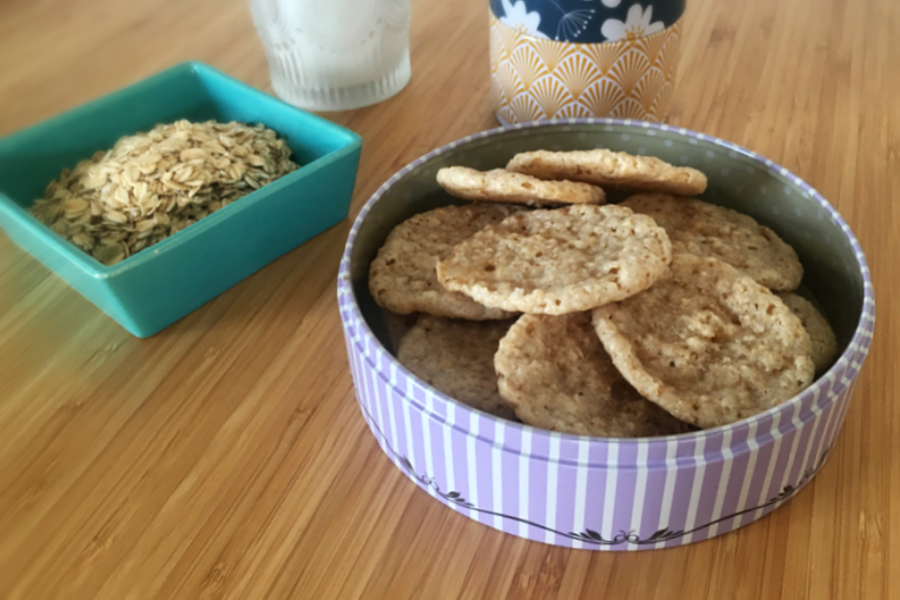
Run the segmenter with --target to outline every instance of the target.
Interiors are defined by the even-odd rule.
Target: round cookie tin
[[[672,547],[711,538],[756,521],[797,494],[824,465],[840,430],[874,330],[874,294],[864,254],[846,222],[816,190],[782,167],[754,153],[723,140],[662,124],[604,119],[570,119],[481,132],[428,153],[397,172],[366,202],[351,230],[339,270],[338,299],[352,375],[361,412],[385,454],[420,487],[447,506],[486,525],[522,537],[555,545],[602,550],[630,550]],[[710,187],[701,197],[751,215],[795,247],[806,270],[803,286],[819,303],[836,332],[841,353],[834,365],[799,396],[756,416],[727,426],[670,437],[634,439],[597,438],[556,433],[499,419],[456,402],[416,378],[393,358],[379,311],[367,291],[367,267],[392,227],[413,214],[454,202],[435,182],[436,171],[443,166],[462,165],[484,170],[501,166],[516,152],[538,149],[587,149],[597,147],[654,155],[675,164],[687,164],[707,172]]]

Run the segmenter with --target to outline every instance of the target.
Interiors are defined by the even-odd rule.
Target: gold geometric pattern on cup
[[[505,123],[509,124],[518,122],[518,120],[514,114],[513,115],[512,109],[509,104],[504,104],[497,113],[498,117]]]
[[[516,95],[510,104],[510,108],[514,117],[513,122],[524,122],[550,118],[541,108],[537,103],[531,94],[525,93]]]
[[[568,57],[556,68],[555,73],[568,87],[572,95],[575,99],[579,99],[584,91],[594,82],[601,78],[601,74],[596,64],[580,53]]]
[[[680,23],[645,38],[598,44],[573,44],[535,38],[521,31],[507,27],[492,16],[490,25],[491,83],[495,111],[506,121],[512,123],[538,119],[580,117],[599,115],[656,120],[664,117],[672,94],[680,43]]]
[[[583,117],[590,114],[587,108],[581,103],[576,102],[568,104],[563,107],[556,113],[555,117],[560,119],[577,118]]]
[[[626,95],[618,84],[610,78],[604,78],[595,81],[587,88],[581,96],[581,103],[587,108],[588,112],[585,116],[595,115],[611,115],[615,108],[626,99]]]
[[[625,93],[629,96],[645,73],[650,69],[651,65],[645,54],[636,48],[632,48],[623,54],[616,62],[608,72],[608,76],[618,83]]]
[[[629,44],[614,42],[613,43],[595,44],[587,44],[581,49],[581,53],[587,56],[591,61],[595,63],[600,72],[601,76],[606,77],[612,68],[629,49]]]
[[[659,93],[666,82],[664,74],[657,68],[651,67],[641,78],[636,87],[629,96],[641,102],[647,112],[653,112],[652,107]]]
[[[518,30],[503,25],[499,20],[492,16],[491,17],[492,23],[499,36],[502,46],[505,50],[507,59],[519,44],[520,40],[524,37],[524,33]]]
[[[541,77],[549,74],[550,71],[540,55],[535,52],[533,48],[526,43],[522,43],[512,52],[508,61],[511,65],[521,81],[526,91]]]
[[[623,119],[641,119],[646,115],[651,118],[656,117],[653,115],[647,115],[647,114],[642,104],[637,100],[633,98],[626,98],[613,109],[611,116]]]
[[[558,116],[562,109],[568,105],[574,104],[575,99],[570,92],[558,77],[548,76],[544,76],[534,83],[530,90],[530,94],[538,105],[546,115],[551,115]]]
[[[656,60],[654,64],[666,75],[667,80],[674,81],[680,50],[680,37],[676,31],[672,36],[670,36]]]
[[[508,105],[507,97],[496,73],[491,73],[491,102],[493,107],[502,107]]]
[[[519,94],[524,93],[526,89],[513,65],[508,61],[504,61],[499,64],[495,74],[508,103],[513,98]]]
[[[545,65],[549,72],[553,72],[563,60],[577,52],[576,47],[569,43],[526,37],[523,42],[535,52],[537,60],[541,61]]]
[[[656,64],[656,62],[671,36],[671,33],[669,36],[663,35],[653,35],[638,39],[638,46],[650,62],[652,64]]]

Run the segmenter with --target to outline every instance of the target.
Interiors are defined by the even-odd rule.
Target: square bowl
[[[361,139],[357,134],[285,103],[201,63],[189,61],[0,140],[0,224],[9,237],[136,337],[148,337],[174,322],[285,253],[347,217],[360,157]],[[50,181],[96,151],[110,149],[119,138],[178,120],[262,123],[285,139],[301,168],[249,194],[166,239],[114,265],[105,266],[51,230],[26,211]]]
[[[361,412],[382,449],[401,470],[435,499],[484,524],[532,540],[563,546],[599,550],[637,550],[678,546],[718,536],[761,518],[796,495],[822,467],[840,431],[858,375],[870,345],[874,328],[874,294],[865,256],[847,223],[818,192],[786,169],[753,152],[723,140],[663,124],[605,119],[569,119],[558,122],[531,123],[472,135],[424,155],[391,177],[362,208],[349,234],[338,278],[338,298],[352,375]],[[532,150],[582,150],[600,148],[657,156],[671,163],[692,165],[706,172],[710,184],[701,199],[749,214],[794,246],[805,269],[803,288],[816,299],[836,332],[840,354],[834,365],[801,394],[769,410],[729,425],[675,436],[627,439],[580,436],[544,430],[494,417],[454,400],[410,373],[391,355],[380,311],[368,292],[368,266],[392,228],[413,214],[457,202],[440,188],[434,179],[439,168],[459,164],[483,170],[504,166],[515,153]]]

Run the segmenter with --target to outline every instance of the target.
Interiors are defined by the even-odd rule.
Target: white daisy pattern
[[[615,19],[606,19],[601,28],[601,32],[609,42],[625,39],[630,40],[636,40],[640,38],[664,30],[664,25],[662,21],[652,22],[652,6],[648,5],[646,10],[639,4],[634,4],[629,8],[625,22]]]
[[[520,0],[514,3],[509,0],[501,0],[505,15],[499,19],[503,24],[509,27],[526,33],[532,36],[545,39],[550,39],[547,35],[538,30],[541,19],[538,11],[528,12],[524,0]]]

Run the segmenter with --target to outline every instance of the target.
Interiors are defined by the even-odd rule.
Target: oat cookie
[[[810,337],[812,345],[812,359],[818,372],[824,372],[832,363],[837,355],[837,343],[835,334],[827,320],[810,301],[794,293],[778,293],[777,295],[785,304],[800,320]]]
[[[447,258],[437,264],[438,279],[447,289],[463,292],[482,304],[504,310],[556,315],[582,311],[627,297],[649,287],[666,271],[671,258],[670,244],[664,230],[647,217],[618,206],[577,205],[554,210],[537,210],[515,215],[485,229],[457,245]]]
[[[531,176],[500,169],[483,172],[465,167],[456,166],[439,169],[436,181],[449,193],[460,198],[476,201],[489,201],[519,203],[535,206],[557,206],[571,204],[602,204],[606,196],[601,188],[585,183],[566,181],[545,181]]]
[[[483,306],[462,293],[448,291],[436,280],[435,265],[439,260],[449,255],[455,245],[492,223],[497,223],[521,209],[514,206],[498,204],[474,204],[465,206],[447,206],[415,215],[394,228],[370,266],[369,289],[374,299],[380,306],[399,314],[419,312],[450,318],[463,318],[473,320],[510,318],[511,313]]]
[[[652,156],[635,156],[622,152],[614,152],[604,148],[584,151],[570,151],[554,152],[543,150],[521,153],[514,156],[507,165],[508,170],[534,176],[543,179],[565,179],[633,191],[652,191],[683,195],[693,195],[703,193],[707,186],[707,178],[701,171],[688,167],[676,167]]]
[[[724,262],[712,258],[677,253],[673,258],[669,274],[648,290],[618,303],[593,310],[594,326],[603,344],[619,371],[641,394],[681,420],[705,428],[728,424],[746,418],[775,406],[799,393],[811,383],[815,371],[810,340],[799,319],[770,291]]]
[[[574,434],[608,437],[640,437],[666,435],[687,432],[689,427],[639,395],[622,377],[615,368],[592,328],[590,312],[558,316],[542,315],[522,315],[502,339],[494,359],[500,392],[523,422],[536,427]]]
[[[417,376],[438,390],[468,405],[501,418],[516,420],[512,410],[499,394],[493,360],[500,341],[513,321],[475,321],[451,320],[422,314],[417,323],[402,340],[397,355],[398,361]]]
[[[732,265],[766,287],[775,290],[793,290],[799,285],[803,275],[803,268],[794,249],[769,228],[759,224],[751,217],[726,208],[706,203],[696,199],[674,197],[666,194],[637,194],[620,203],[638,213],[649,215],[666,230],[672,243],[673,251],[717,258]]]

